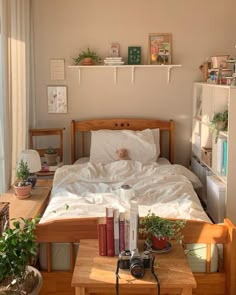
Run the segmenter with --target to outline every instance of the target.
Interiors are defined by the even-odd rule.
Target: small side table
[[[48,202],[52,186],[52,179],[38,179],[36,185],[32,190],[29,198],[21,200],[17,198],[14,194],[14,189],[10,188],[7,192],[0,196],[0,202],[10,202],[9,209],[9,215],[10,219],[14,218],[18,219],[18,218],[22,217],[26,219],[35,217],[42,214],[46,207]],[[10,226],[11,226],[13,221],[10,221]]]
[[[116,279],[115,274],[118,257],[111,257],[99,256],[98,251],[98,240],[81,240],[72,279],[72,287],[75,287],[75,295],[104,294],[116,294]],[[156,255],[156,259],[160,266],[154,270],[159,277],[161,289],[161,294],[171,294],[192,295],[192,288],[196,288],[196,282],[186,259],[183,248],[175,242],[172,242],[172,248],[170,252]],[[155,295],[157,294],[157,290],[156,283],[149,269],[146,269],[145,275],[143,279],[136,279],[130,275],[129,270],[119,270],[119,284],[120,294],[132,294]]]

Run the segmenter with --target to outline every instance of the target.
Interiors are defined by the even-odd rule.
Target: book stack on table
[[[104,256],[110,256],[119,255],[120,252],[126,250],[133,250],[137,248],[138,234],[138,206],[137,202],[131,201],[130,210],[129,212],[121,212],[117,209],[111,208],[106,208],[106,217],[98,217],[98,231],[99,251],[99,255]]]

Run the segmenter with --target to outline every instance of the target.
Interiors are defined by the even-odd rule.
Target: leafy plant
[[[217,143],[220,131],[226,131],[228,128],[228,110],[223,111],[225,112],[219,112],[214,114],[213,118],[210,122],[210,128],[213,133],[215,133],[215,143]]]
[[[45,154],[56,154],[57,153],[56,149],[52,148],[53,147],[48,147],[45,152]]]
[[[102,60],[97,54],[95,51],[91,50],[90,51],[90,47],[89,49],[88,47],[86,51],[82,51],[77,57],[73,58],[75,65],[79,65],[81,61],[85,58],[90,58],[96,63],[100,63]]]
[[[27,272],[27,265],[36,257],[37,253],[37,247],[36,238],[34,230],[40,218],[35,218],[30,220],[22,218],[13,222],[13,227],[4,230],[0,239],[0,294],[4,294],[2,290],[6,291],[10,288],[19,292],[10,294],[29,294],[23,292],[22,285],[26,278],[29,277],[32,279],[32,273]],[[35,281],[36,285],[38,279],[37,277]]]
[[[148,237],[147,238],[149,242],[152,235],[158,238],[165,238],[170,239],[174,238],[176,240],[180,243],[182,243],[183,236],[182,235],[181,230],[185,225],[186,221],[184,220],[171,220],[160,217],[156,215],[149,210],[147,215],[140,220],[140,224],[141,226],[139,230],[139,232],[144,234]]]
[[[30,176],[30,172],[27,162],[25,162],[21,159],[18,165],[16,172],[16,177],[18,178],[19,182],[18,181],[18,186],[24,186],[28,185],[28,177]]]

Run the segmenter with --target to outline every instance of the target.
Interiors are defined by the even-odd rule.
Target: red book
[[[123,212],[121,212],[119,218],[119,239],[120,237],[119,242],[119,249],[120,251],[124,251],[125,249],[125,216]]]
[[[98,233],[99,251],[99,255],[104,256],[108,255],[107,254],[107,245],[106,236],[107,234],[106,225],[105,221],[106,222],[105,218],[99,218],[98,221]]]
[[[114,256],[114,221],[113,212],[113,208],[106,208],[106,217],[107,235],[107,256]]]

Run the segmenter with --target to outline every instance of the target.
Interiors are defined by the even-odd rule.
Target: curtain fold
[[[4,169],[6,173],[4,181],[6,187],[7,186],[15,181],[15,171],[17,162],[20,152],[28,146],[29,112],[30,107],[31,77],[30,79],[31,49],[30,41],[31,31],[31,0],[0,0],[2,8],[2,20],[3,24],[2,29],[2,35],[6,36],[3,38],[2,67],[6,68],[3,73],[4,93],[3,92],[4,106],[4,114],[3,125],[7,127],[7,131],[3,139],[3,147]],[[1,126],[2,129],[3,127],[2,134],[6,128]]]

